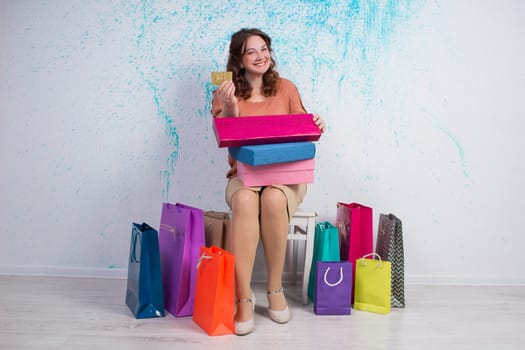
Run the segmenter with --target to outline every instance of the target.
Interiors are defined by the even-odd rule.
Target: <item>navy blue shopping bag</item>
[[[146,223],[139,224],[133,223],[132,228],[129,257],[127,286],[126,297],[126,304],[137,319],[148,318],[165,317],[163,298],[162,276],[161,271],[158,232]]]

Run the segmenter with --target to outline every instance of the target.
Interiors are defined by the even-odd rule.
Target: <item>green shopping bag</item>
[[[316,271],[316,261],[340,261],[340,256],[339,233],[337,227],[328,222],[316,223],[315,229],[313,254],[308,286],[308,296],[313,302],[315,293]]]

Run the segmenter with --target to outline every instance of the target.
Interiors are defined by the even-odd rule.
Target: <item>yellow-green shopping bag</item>
[[[354,309],[382,314],[386,314],[390,312],[391,308],[391,262],[382,260],[378,253],[372,253],[364,256],[356,261],[356,270],[354,292]],[[379,259],[366,259],[370,256],[375,256]]]

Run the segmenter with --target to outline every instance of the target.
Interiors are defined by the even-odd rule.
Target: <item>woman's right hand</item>
[[[221,100],[223,104],[222,115],[225,116],[238,116],[238,101],[235,95],[235,85],[232,80],[228,80],[222,82],[217,89],[214,95]]]

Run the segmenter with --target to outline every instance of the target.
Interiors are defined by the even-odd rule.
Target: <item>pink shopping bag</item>
[[[368,254],[373,253],[373,212],[372,208],[358,203],[347,203],[337,202],[337,211],[336,224],[339,230],[340,236],[340,248],[341,260],[347,260],[351,262],[353,267],[353,277],[355,281],[355,272],[356,260]],[[353,301],[353,292],[352,299]]]

